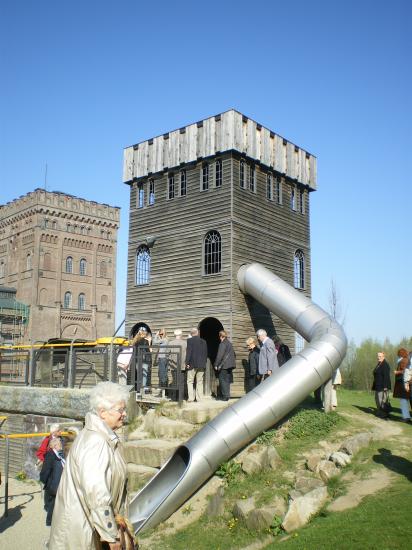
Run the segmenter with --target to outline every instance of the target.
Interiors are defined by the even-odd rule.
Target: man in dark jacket
[[[203,389],[203,382],[207,359],[207,344],[205,340],[200,337],[198,329],[194,327],[191,330],[191,338],[188,338],[187,343],[186,357],[185,362],[187,373],[188,402],[199,401],[203,398],[204,394]]]
[[[40,475],[40,479],[44,485],[45,497],[44,495],[45,507],[47,513],[46,522],[46,526],[51,526],[52,518],[57,491],[60,481],[65,461],[61,439],[57,437],[50,440],[49,445],[49,449],[46,454]]]
[[[389,396],[388,392],[391,388],[390,371],[390,367],[385,358],[385,353],[381,351],[377,355],[378,363],[373,372],[374,381],[371,389],[375,391],[375,401],[377,409],[377,415],[387,418],[389,414],[387,410],[387,404]]]
[[[277,335],[273,338],[275,345],[275,347],[277,351],[277,356],[279,367],[280,367],[290,359],[291,359],[291,355],[289,347],[285,344],[282,341]]]
[[[233,381],[233,370],[236,366],[235,352],[231,343],[227,338],[227,333],[223,330],[219,332],[220,343],[214,366],[215,371],[218,373],[219,380],[220,400],[227,401],[230,399],[230,385]]]
[[[249,354],[247,363],[245,366],[245,389],[246,393],[250,392],[251,390],[255,388],[258,383],[258,378],[259,356],[260,350],[255,339],[256,338],[248,338],[246,341],[249,350]]]

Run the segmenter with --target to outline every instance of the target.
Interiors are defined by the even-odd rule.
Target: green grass
[[[275,445],[283,463],[275,471],[271,470],[248,476],[233,466],[233,460],[220,466],[220,474],[225,480],[225,512],[222,517],[214,518],[203,516],[183,530],[169,536],[165,536],[154,544],[157,550],[230,550],[236,548],[243,548],[255,541],[267,537],[268,532],[251,532],[240,522],[234,520],[231,512],[236,501],[254,496],[258,506],[263,506],[271,501],[276,494],[286,497],[292,487],[286,472],[294,472],[305,451],[319,447],[319,440],[340,441],[344,438],[339,432],[356,432],[365,428],[369,414],[373,411],[374,398],[372,393],[344,390],[339,390],[338,395],[338,412],[326,415],[315,408],[311,398],[289,416],[284,426],[285,438],[276,444],[277,429],[270,430],[260,436],[259,443],[267,445]],[[282,549],[292,548],[314,550],[331,549],[344,550],[376,548],[380,550],[406,548],[411,525],[412,495],[411,487],[412,475],[412,446],[398,461],[396,468],[382,462],[398,474],[393,485],[380,494],[368,497],[356,508],[340,513],[328,513],[323,511],[307,526],[285,540],[276,517],[269,532],[274,536],[273,543],[267,548],[274,548],[280,545]],[[360,478],[367,477],[372,468],[378,466],[372,458],[383,454],[377,449],[396,449],[397,439],[391,442],[374,442],[367,448],[360,451],[350,465],[344,470],[350,470]],[[340,475],[328,482],[328,490],[331,497],[336,498],[346,492],[345,483]],[[412,435],[412,427],[399,424],[405,435]],[[154,530],[160,535],[162,526]],[[388,462],[388,454],[384,459]]]

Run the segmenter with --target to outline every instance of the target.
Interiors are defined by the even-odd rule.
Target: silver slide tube
[[[261,384],[222,412],[179,448],[164,466],[132,500],[129,507],[129,516],[136,533],[152,528],[166,519],[182,505],[204,482],[210,478],[222,462],[226,461],[265,430],[269,429],[306,398],[308,394],[330,379],[344,358],[347,344],[345,335],[340,325],[323,310],[309,299],[260,264],[252,263],[241,267],[238,272],[238,281],[240,289],[260,302],[305,338],[308,343],[305,348]]]

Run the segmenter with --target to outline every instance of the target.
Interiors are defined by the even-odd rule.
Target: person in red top
[[[50,440],[54,438],[61,437],[60,425],[56,423],[50,426],[50,435],[45,437],[42,442],[39,448],[36,452],[36,455],[39,461],[44,462],[46,454],[49,448],[49,444]]]

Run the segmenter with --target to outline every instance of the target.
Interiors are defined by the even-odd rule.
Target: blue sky
[[[358,342],[367,337],[397,341],[412,334],[411,298],[412,271],[411,248],[411,68],[412,4],[407,0],[311,1],[245,0],[151,2],[94,0],[62,2],[4,1],[0,13],[0,204],[44,185],[44,171],[48,164],[48,188],[123,207],[118,244],[118,323],[124,316],[128,219],[128,187],[122,184],[122,148],[233,107],[318,156],[318,191],[311,195],[312,298],[327,310],[331,277],[335,280],[345,313],[345,327],[348,337]]]

